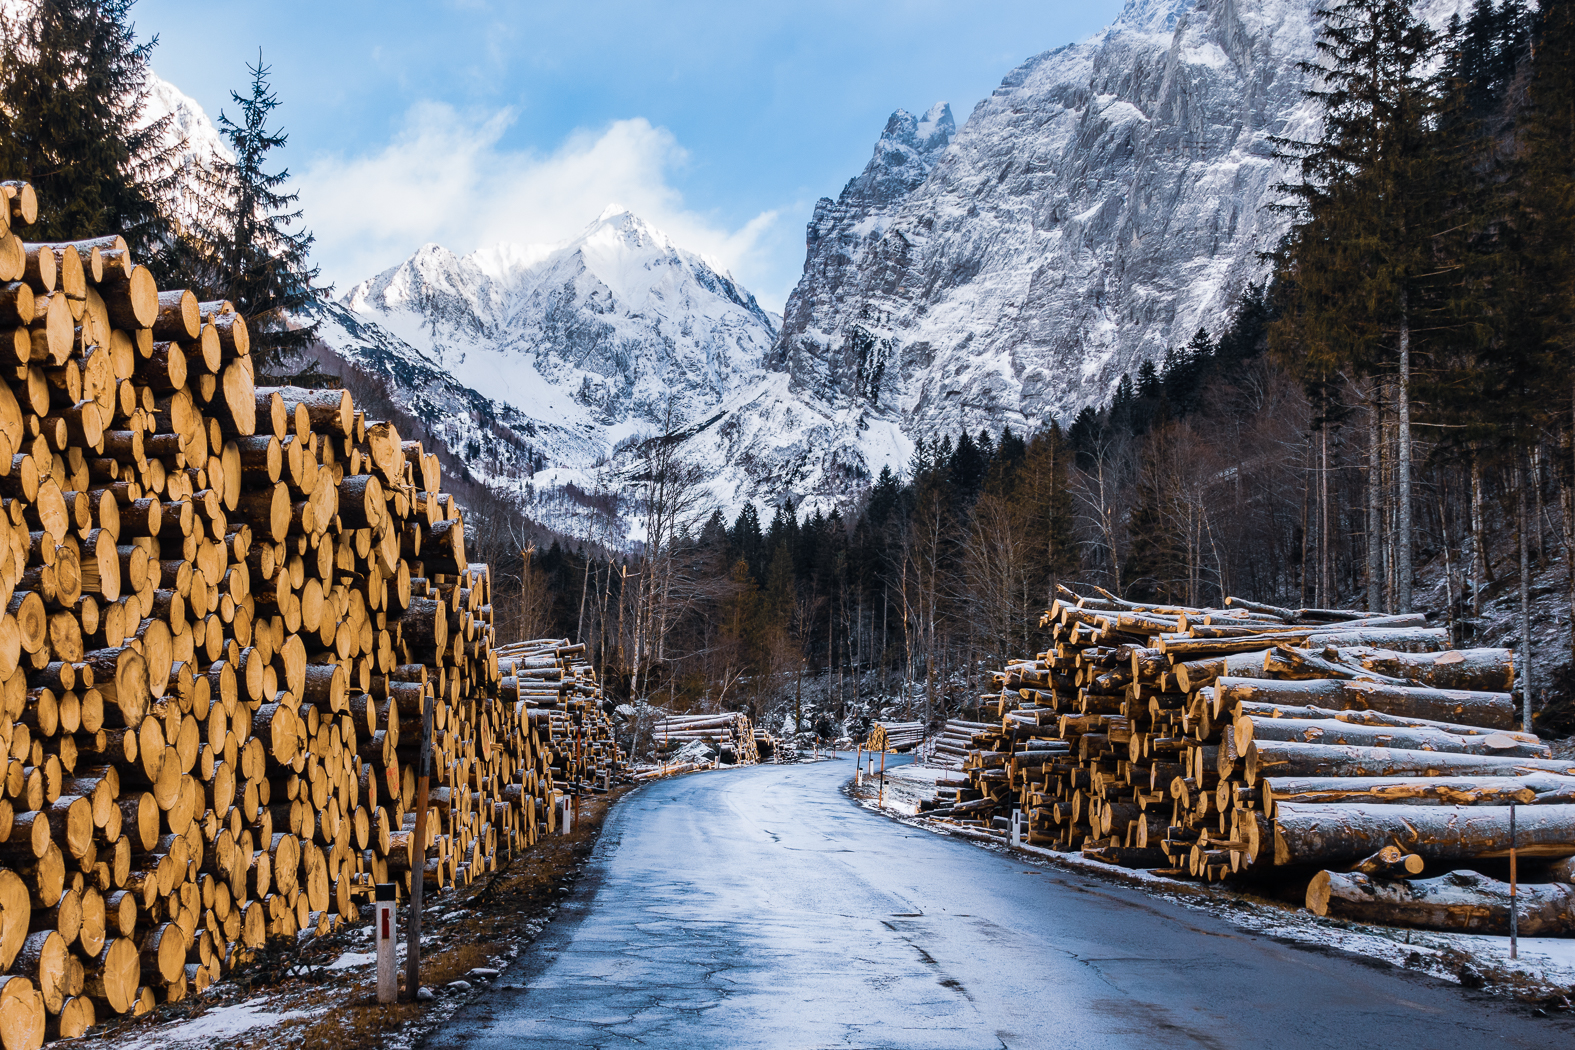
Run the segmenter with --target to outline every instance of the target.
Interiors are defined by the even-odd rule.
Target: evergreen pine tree
[[[1074,533],[1074,512],[1069,477],[1073,449],[1053,420],[1048,428],[1036,434],[1028,444],[1014,490],[1014,497],[1031,509],[1031,532],[1040,555],[1039,574],[1046,582],[1046,602],[1053,599],[1055,582],[1074,576],[1079,566],[1079,556]]]
[[[158,264],[170,242],[170,227],[159,206],[172,192],[175,175],[173,158],[179,144],[163,145],[172,123],[169,115],[140,127],[136,124],[147,101],[148,60],[157,38],[138,44],[128,18],[132,0],[39,0],[0,8],[0,169],[6,177],[30,181],[39,199],[39,219],[29,235],[48,242],[119,233],[140,260],[154,265],[156,276],[164,276]]]
[[[1363,376],[1376,376],[1391,395],[1372,400],[1373,413],[1388,400],[1396,417],[1394,554],[1395,608],[1409,612],[1411,588],[1411,394],[1412,347],[1418,312],[1439,279],[1436,238],[1456,217],[1437,168],[1441,160],[1433,134],[1438,102],[1426,72],[1434,50],[1434,35],[1414,17],[1406,0],[1343,0],[1320,12],[1324,22],[1316,45],[1321,61],[1303,66],[1321,82],[1309,94],[1322,108],[1323,136],[1315,141],[1276,140],[1282,156],[1298,163],[1302,180],[1281,187],[1292,195],[1298,219],[1286,242],[1279,279],[1290,311],[1272,329],[1287,358],[1298,358],[1305,375],[1320,376],[1348,367]]]
[[[746,501],[736,519],[730,534],[731,549],[735,558],[743,560],[757,579],[764,575],[765,543],[760,525],[758,512],[751,501]]]
[[[320,271],[308,262],[314,237],[307,229],[294,229],[301,217],[297,193],[282,192],[290,176],[288,169],[268,172],[269,152],[286,144],[287,134],[268,127],[271,114],[281,104],[268,79],[270,69],[259,56],[258,64],[246,66],[251,75],[250,94],[231,93],[239,109],[239,123],[221,111],[218,123],[235,154],[235,161],[222,163],[207,177],[207,201],[187,248],[195,255],[194,283],[202,287],[206,298],[229,299],[247,320],[259,372],[276,374],[283,364],[282,353],[306,346],[315,336],[316,322],[292,328],[290,323],[319,302],[323,291],[313,285]]]

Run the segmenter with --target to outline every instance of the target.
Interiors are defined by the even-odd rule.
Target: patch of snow
[[[342,954],[326,967],[331,970],[348,969],[373,964],[377,961],[377,952],[347,952]]]
[[[159,1050],[191,1044],[206,1047],[260,1028],[277,1025],[283,1022],[316,1016],[327,1012],[327,1006],[317,1009],[270,1012],[263,1003],[242,1003],[216,1008],[188,1021],[158,1030],[145,1037],[122,1045],[118,1050]]]

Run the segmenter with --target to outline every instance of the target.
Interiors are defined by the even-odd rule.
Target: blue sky
[[[292,137],[282,159],[296,176],[325,275],[343,289],[433,240],[461,253],[499,241],[553,242],[573,235],[614,201],[670,232],[677,242],[717,257],[771,309],[780,310],[803,265],[803,230],[818,197],[833,196],[863,167],[887,116],[899,106],[919,113],[939,99],[950,102],[960,124],[1008,71],[1031,55],[1084,38],[1116,17],[1120,2],[889,0],[756,4],[702,0],[555,3],[459,0],[438,3],[142,0],[131,11],[140,37],[160,36],[153,67],[216,117],[261,47],[281,99],[280,122]]]

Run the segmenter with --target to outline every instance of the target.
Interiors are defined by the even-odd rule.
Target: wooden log
[[[1443,628],[1368,628],[1352,630],[1304,630],[1281,632],[1273,634],[1254,634],[1238,638],[1198,639],[1160,636],[1161,648],[1174,659],[1190,660],[1209,654],[1240,653],[1261,650],[1268,646],[1284,642],[1318,650],[1327,646],[1372,646],[1407,652],[1428,652],[1439,651],[1447,647],[1447,634]]]
[[[141,967],[144,977],[165,985],[176,983],[183,974],[186,952],[186,930],[174,923],[163,923],[146,932],[142,941],[140,953]]]
[[[1250,744],[1244,763],[1247,782],[1250,786],[1267,777],[1375,777],[1524,776],[1538,771],[1567,776],[1575,775],[1575,760],[1536,759],[1336,745],[1311,744],[1288,741],[1263,741]]]
[[[118,937],[108,942],[87,970],[84,986],[85,993],[114,1013],[128,1014],[138,1002],[140,988],[141,960],[136,943],[128,937]]]
[[[200,303],[201,314],[215,330],[226,357],[246,356],[250,353],[249,332],[245,319],[232,309],[223,309],[224,305],[219,302]]]
[[[1491,729],[1511,730],[1516,724],[1517,714],[1513,697],[1506,693],[1398,687],[1380,683],[1330,680],[1304,681],[1278,681],[1245,679],[1224,677],[1214,683],[1214,713],[1217,718],[1236,704],[1246,702],[1325,707],[1337,709],[1357,708],[1439,721],[1464,722]]]
[[[1391,880],[1358,873],[1319,872],[1307,887],[1306,906],[1312,913],[1368,923],[1427,929],[1503,935],[1508,933],[1511,904],[1516,910],[1518,932],[1522,936],[1567,936],[1575,932],[1575,887],[1558,884],[1519,884],[1512,899],[1509,885],[1474,871],[1460,870],[1432,879]]]
[[[99,283],[98,290],[103,299],[111,323],[118,329],[138,329],[151,327],[159,316],[159,293],[151,272],[143,266],[132,266],[127,270],[106,271],[105,279]]]
[[[1277,806],[1274,820],[1276,865],[1310,863],[1339,866],[1371,855],[1391,843],[1423,857],[1427,864],[1507,857],[1510,849],[1509,807],[1334,804],[1326,805],[1285,803]],[[1519,856],[1560,858],[1575,855],[1575,805],[1528,806],[1517,811],[1516,846]]]
[[[152,326],[154,340],[193,342],[198,339],[201,327],[201,318],[196,297],[188,290],[181,289],[160,292],[158,296],[158,314]]]
[[[1511,757],[1546,758],[1552,755],[1548,746],[1539,742],[1529,742],[1506,733],[1497,732],[1466,736],[1426,727],[1373,726],[1336,719],[1296,719],[1247,715],[1236,720],[1232,726],[1237,753],[1245,753],[1252,742],[1289,741],[1335,745],[1344,745]]]
[[[59,1014],[66,997],[67,942],[57,930],[47,929],[29,935],[12,968],[13,972],[29,978],[41,996],[45,1010],[52,1014]]]
[[[1495,776],[1439,777],[1369,777],[1359,776],[1316,778],[1272,777],[1262,780],[1261,786],[1271,811],[1281,803],[1323,803],[1346,802],[1456,805],[1575,804],[1575,777],[1540,772],[1518,777]]]
[[[1543,746],[1536,734],[1514,730],[1501,730],[1475,725],[1402,716],[1357,708],[1342,710],[1313,706],[1244,702],[1236,704],[1232,713],[1233,719],[1238,721],[1244,717],[1320,720],[1325,719],[1366,726],[1429,729],[1455,736],[1478,737],[1492,736],[1503,737],[1527,745]]]
[[[47,293],[55,291],[58,273],[58,260],[48,244],[23,242],[23,250],[26,261],[24,278],[36,291]]]
[[[275,387],[288,407],[301,406],[305,411],[312,428],[343,435],[351,434],[354,420],[354,407],[349,392],[342,390],[317,390],[294,387]],[[258,395],[273,392],[266,388],[257,390]]]
[[[1357,664],[1367,670],[1432,688],[1512,692],[1514,684],[1514,652],[1508,649],[1483,648],[1426,653],[1407,653],[1368,647],[1350,647],[1337,650],[1342,662]]]
[[[1388,845],[1373,855],[1352,865],[1351,872],[1383,878],[1409,878],[1420,874],[1425,866],[1422,858],[1416,854],[1407,854],[1396,845]]]
[[[117,714],[117,719],[109,723],[114,726],[136,726],[142,722],[152,695],[148,674],[148,666],[142,654],[130,647],[119,646],[86,653],[82,661],[94,670],[95,687]]]
[[[1262,666],[1269,650],[1252,649],[1243,652],[1223,654],[1175,663],[1173,669],[1182,691],[1191,692],[1213,682],[1220,677],[1255,678],[1269,676]]]
[[[47,1013],[43,997],[26,975],[0,976],[0,1046],[7,1050],[35,1050],[43,1044]]]

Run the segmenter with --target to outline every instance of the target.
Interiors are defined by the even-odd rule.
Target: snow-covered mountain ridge
[[[388,379],[397,397],[435,429],[479,478],[520,493],[529,509],[551,524],[575,530],[573,506],[560,511],[553,491],[571,482],[583,491],[618,487],[620,448],[655,434],[702,429],[735,402],[756,396],[767,376],[762,364],[776,337],[781,318],[768,312],[716,262],[675,245],[670,237],[614,204],[575,238],[556,246],[499,246],[460,256],[436,244],[426,244],[403,263],[351,288],[326,315],[322,338],[339,356]],[[715,455],[705,465],[724,504],[735,499],[728,463]],[[510,441],[491,442],[484,433],[496,420],[509,427]],[[401,356],[414,366],[403,375],[395,363]],[[443,377],[442,393],[432,396],[436,376]],[[492,409],[477,410],[477,397]]]
[[[1285,218],[1267,207],[1285,170],[1273,159],[1272,137],[1311,135],[1317,127],[1297,62],[1314,57],[1314,0],[1134,0],[1110,27],[1085,42],[1039,54],[1011,72],[960,128],[921,184],[885,209],[884,221],[870,228],[848,200],[823,201],[811,226],[805,275],[787,304],[783,334],[772,359],[822,397],[863,403],[869,413],[898,419],[909,433],[980,425],[1031,428],[1107,399],[1120,375],[1185,343],[1200,326],[1218,332],[1246,284],[1266,275],[1262,255],[1283,235]]]
[[[643,426],[658,426],[671,412],[676,420],[692,419],[714,409],[732,390],[756,379],[779,324],[731,277],[622,208],[611,206],[576,238],[560,246],[501,246],[462,257],[429,243],[403,263],[347,291],[343,304],[427,353],[459,381],[525,413],[573,427],[598,429],[615,442]]]
[[[805,269],[781,319],[768,313],[724,270],[614,206],[565,245],[491,248],[461,256],[434,244],[350,290],[325,314],[324,341],[340,358],[378,375],[483,478],[518,490],[548,523],[576,530],[572,510],[552,492],[615,485],[628,474],[628,445],[647,434],[682,432],[687,453],[708,472],[718,502],[847,504],[883,466],[903,467],[918,436],[984,426],[1030,430],[1106,400],[1120,376],[1186,342],[1199,327],[1219,335],[1246,285],[1266,278],[1264,255],[1284,234],[1286,215],[1270,207],[1285,171],[1272,154],[1274,137],[1311,138],[1319,129],[1301,63],[1315,59],[1316,0],[1131,0],[1115,23],[1086,41],[1038,54],[1010,72],[959,128],[945,103],[919,116],[898,109],[883,128],[865,170],[816,207],[806,233]],[[1425,0],[1418,13],[1441,27],[1463,0]]]

